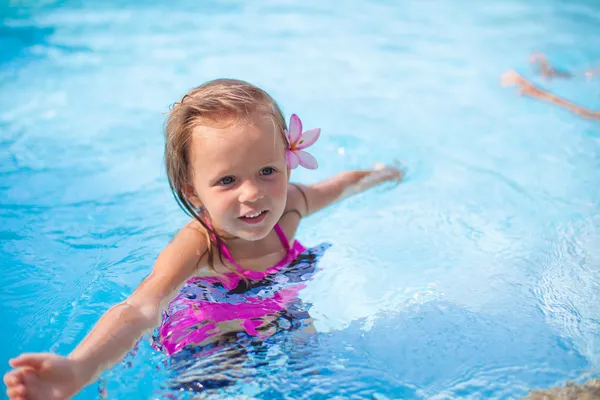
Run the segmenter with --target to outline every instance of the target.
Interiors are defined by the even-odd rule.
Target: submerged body
[[[245,270],[235,262],[224,248],[227,259],[236,266],[236,272],[212,277],[194,277],[188,280],[177,296],[170,303],[163,315],[163,321],[154,336],[153,345],[170,355],[190,346],[204,346],[217,340],[224,334],[243,331],[252,336],[263,338],[269,336],[282,327],[293,326],[291,319],[304,319],[303,324],[308,325],[311,319],[298,301],[297,296],[317,270],[317,261],[330,245],[324,244],[308,250],[296,240],[291,245],[282,229],[276,224],[275,230],[286,252],[284,258],[274,265],[263,271]],[[285,323],[276,323],[282,318],[287,319]]]

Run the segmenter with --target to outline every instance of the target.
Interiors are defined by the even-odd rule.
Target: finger
[[[19,370],[15,370],[8,372],[4,377],[4,382],[7,387],[13,386],[18,384],[20,383],[19,376]]]
[[[14,370],[9,373],[15,385],[20,385],[24,383],[24,376],[27,370],[26,368],[19,368],[15,370]]]
[[[16,358],[10,360],[9,363],[13,368],[25,366],[33,367],[33,368],[37,369],[41,368],[42,363],[47,359],[47,355],[42,353],[26,353],[21,355]]]
[[[26,394],[26,389],[24,385],[18,385],[7,390],[7,394],[10,399],[25,398]]]

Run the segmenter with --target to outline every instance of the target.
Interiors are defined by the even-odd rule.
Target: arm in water
[[[582,117],[593,119],[600,121],[600,112],[590,110],[537,87],[513,70],[510,70],[503,74],[501,78],[501,83],[503,87],[514,86],[518,86],[520,94],[552,103],[564,108]]]
[[[9,399],[66,399],[70,398],[96,379],[105,370],[117,363],[136,343],[145,334],[159,325],[162,311],[168,303],[178,292],[180,287],[195,271],[206,250],[206,239],[202,233],[188,225],[182,229],[158,257],[152,272],[140,285],[129,298],[107,311],[92,330],[67,358],[51,353],[25,353],[10,361],[10,365],[15,369],[7,373],[4,378]]]
[[[297,187],[296,196],[296,203],[303,217],[316,212],[326,207],[335,202],[346,198],[388,181],[398,183],[404,178],[404,172],[397,166],[388,166],[379,164],[370,170],[359,170],[342,172],[324,181],[308,186],[294,185]]]

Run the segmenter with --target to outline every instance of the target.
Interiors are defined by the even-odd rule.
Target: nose
[[[264,196],[263,192],[259,185],[255,181],[249,180],[242,185],[239,197],[239,201],[242,203],[252,203],[257,201],[263,198]]]

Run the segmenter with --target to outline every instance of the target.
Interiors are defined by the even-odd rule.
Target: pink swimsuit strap
[[[260,271],[246,270],[236,263],[225,244],[221,242],[220,250],[223,255],[231,264],[235,266],[238,272],[247,278],[257,280],[263,279],[267,275],[277,271],[278,270],[294,261],[298,255],[306,250],[298,241],[294,241],[293,246],[291,246],[285,234],[278,223],[273,227],[286,251],[285,257],[273,266],[264,271]]]

